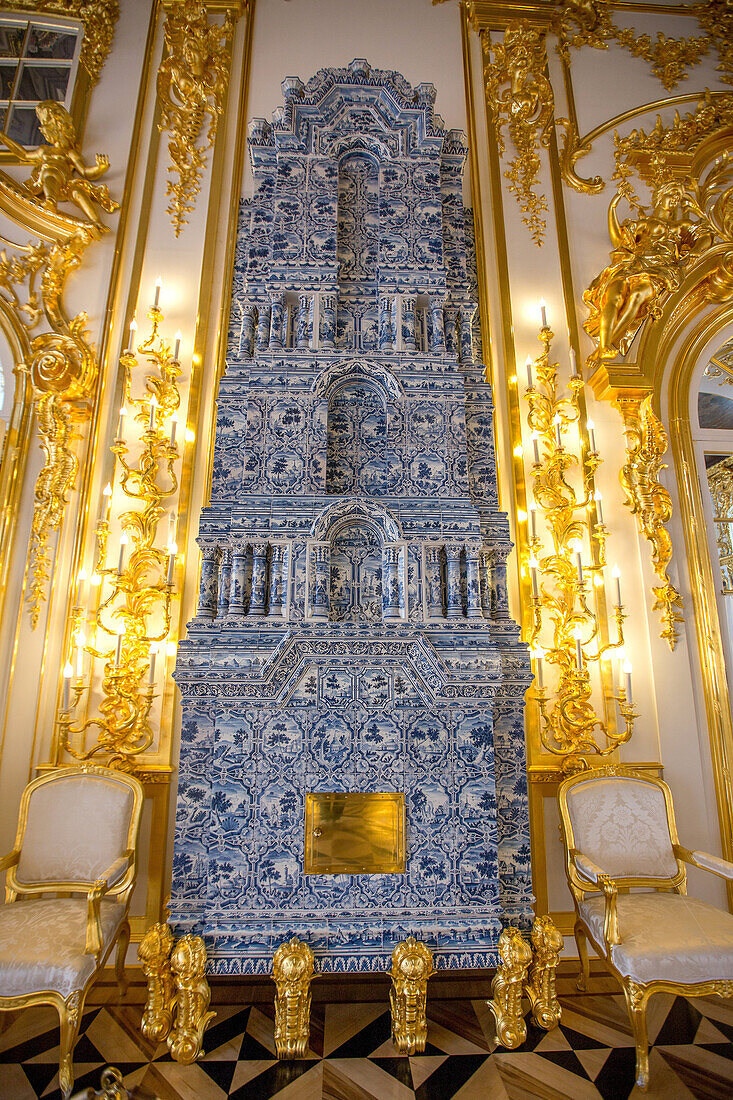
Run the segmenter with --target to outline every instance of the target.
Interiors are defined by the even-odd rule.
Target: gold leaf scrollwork
[[[96,207],[112,212],[118,208],[105,185],[94,182],[109,169],[108,158],[98,155],[93,166],[84,163],[70,114],[56,101],[44,101],[35,108],[42,135],[49,144],[27,150],[2,133],[0,139],[22,162],[33,167],[29,179],[20,185],[0,171],[0,212],[41,240],[18,246],[8,241],[0,257],[0,306],[25,350],[25,360],[18,367],[30,375],[44,465],[36,483],[31,538],[31,564],[27,599],[32,625],[36,627],[49,576],[49,538],[60,525],[78,466],[73,446],[78,424],[86,418],[98,371],[96,355],[85,328],[87,318],[83,311],[69,321],[63,307],[63,290],[69,274],[79,266],[88,245],[106,231]],[[58,212],[58,204],[64,202],[74,204],[83,217]],[[44,321],[49,331],[35,333]]]
[[[272,977],[276,985],[275,1006],[275,1042],[278,1058],[292,1059],[305,1057],[310,1032],[311,984],[314,973],[314,956],[309,946],[295,937],[282,944],[274,952]]]
[[[539,148],[549,144],[553,119],[554,102],[552,88],[544,73],[546,61],[544,34],[524,22],[511,22],[506,29],[503,41],[492,46],[485,31],[481,33],[485,95],[488,110],[493,117],[499,153],[505,153],[504,131],[505,127],[516,151],[504,176],[510,181],[509,189],[516,198],[535,243],[542,245],[546,226],[544,214],[547,210],[547,199],[536,190],[540,166]]]
[[[392,960],[390,999],[392,1019],[392,1041],[401,1055],[412,1055],[424,1052],[427,1038],[426,1002],[428,981],[434,972],[432,952],[427,946],[410,935],[406,940],[399,943],[393,951]]]
[[[206,150],[213,146],[228,84],[234,21],[234,14],[228,10],[222,24],[208,23],[205,3],[200,0],[186,0],[169,12],[164,28],[167,55],[160,64],[157,87],[161,110],[160,130],[170,132],[168,148],[172,163],[167,171],[179,177],[168,181],[166,194],[171,196],[168,211],[177,237],[194,207],[206,161]],[[202,132],[207,116],[209,121],[206,136],[202,140]]]
[[[729,84],[733,83],[733,6],[729,0],[705,0],[697,9],[699,23],[715,44],[720,61],[716,67],[721,74],[721,81]]]
[[[675,648],[677,637],[676,623],[682,621],[682,597],[670,580],[666,571],[672,556],[672,541],[665,526],[672,514],[671,496],[659,479],[660,471],[667,467],[660,461],[668,448],[667,433],[653,410],[651,393],[643,398],[620,398],[616,403],[622,415],[627,442],[627,460],[620,473],[620,480],[627,498],[626,502],[637,519],[640,531],[652,546],[652,564],[660,583],[651,588],[655,597],[654,610],[660,611],[663,627],[661,636],[667,641],[671,649]]]

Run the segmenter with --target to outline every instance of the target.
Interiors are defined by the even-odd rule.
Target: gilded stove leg
[[[563,945],[563,937],[548,915],[535,918],[531,935],[534,950],[526,989],[532,1008],[533,1017],[537,1026],[549,1031],[560,1023],[562,1012],[556,993],[555,975],[559,960],[559,952]]]
[[[314,972],[314,956],[308,945],[295,937],[278,947],[274,954],[272,977],[276,984],[275,1005],[275,1042],[278,1059],[304,1058],[307,1049],[310,1027],[311,992],[310,987]]]
[[[156,923],[146,933],[138,947],[138,953],[148,985],[148,994],[141,1025],[142,1034],[151,1041],[162,1042],[168,1038],[173,1022],[176,994],[175,982],[171,971],[170,958],[175,940],[169,925],[165,923]]]
[[[501,962],[492,982],[493,999],[487,1003],[495,1018],[498,1042],[509,1049],[513,1049],[521,1045],[526,1039],[527,1030],[522,1011],[522,991],[528,967],[532,958],[532,950],[524,939],[520,930],[514,927],[508,927],[500,935],[498,947]]]
[[[177,942],[171,953],[171,968],[177,992],[177,1008],[175,1024],[168,1038],[168,1046],[173,1059],[183,1064],[191,1064],[201,1055],[204,1030],[217,1013],[208,1010],[211,993],[205,974],[206,950],[202,938],[188,933]]]
[[[424,944],[410,935],[407,940],[399,943],[393,951],[392,960],[390,999],[392,1018],[392,1039],[395,1047],[403,1056],[424,1052],[427,1035],[426,1002],[428,980],[434,972],[432,962],[432,951]]]

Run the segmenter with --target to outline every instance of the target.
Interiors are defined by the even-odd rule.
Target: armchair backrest
[[[561,784],[558,793],[561,819],[568,851],[577,850],[600,867],[614,880],[630,879],[659,880],[661,886],[671,879],[678,880],[682,870],[673,849],[677,837],[671,793],[666,784],[654,778],[640,776],[631,769],[618,766],[609,766],[570,777]]]
[[[83,767],[65,767],[42,775],[27,786],[21,799],[16,848],[20,853],[18,864],[8,872],[8,888],[23,893],[52,889],[88,887],[128,850],[135,852],[143,800],[142,787],[135,777],[106,768],[87,766]],[[127,873],[110,895],[130,888],[131,876]],[[134,855],[132,877],[134,881]]]

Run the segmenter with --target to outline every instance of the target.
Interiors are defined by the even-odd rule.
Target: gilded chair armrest
[[[674,845],[675,853],[681,860],[699,868],[709,871],[728,880],[733,880],[733,863],[724,859],[702,851],[692,851],[680,845]]]
[[[20,850],[15,849],[0,858],[0,873],[19,863],[20,855]]]
[[[133,850],[128,850],[119,857],[113,863],[94,883],[88,892],[87,897],[88,906],[85,953],[99,956],[102,950],[103,945],[100,921],[100,905],[102,897],[120,881],[129,870],[132,865],[134,854]]]
[[[621,940],[619,935],[617,905],[618,888],[615,882],[607,875],[601,875],[598,884],[602,887],[605,899],[604,930],[604,939],[609,947],[620,944]]]
[[[574,849],[569,853],[576,869],[583,878],[596,885],[600,884],[601,880],[606,874],[595,862],[578,850]]]

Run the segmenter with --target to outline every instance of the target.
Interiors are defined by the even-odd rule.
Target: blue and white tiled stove
[[[498,936],[506,923],[528,924],[532,904],[523,715],[524,695],[531,678],[527,651],[508,612],[505,563],[511,547],[505,514],[498,512],[491,395],[479,357],[471,214],[461,202],[465,143],[433,111],[435,89],[356,60],[346,69],[322,69],[306,84],[288,77],[272,124],[254,119],[249,130],[255,197],[241,203],[227,368],[219,389],[211,500],[200,521],[202,568],[198,610],[180,647],[176,671],[183,711],[171,916],[176,930],[203,933],[214,974],[266,973],[277,945],[295,933],[310,943],[321,971],[386,971],[394,945],[411,933],[433,948],[439,968],[494,966]],[[405,874],[304,875],[304,805],[306,791],[405,792],[407,848]]]

